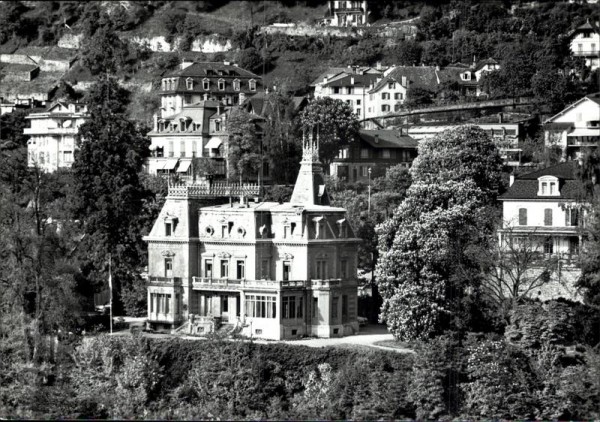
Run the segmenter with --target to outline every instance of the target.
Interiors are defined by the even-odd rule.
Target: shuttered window
[[[519,211],[519,225],[526,226],[527,224],[527,209],[525,208],[520,208]]]
[[[545,209],[544,212],[544,225],[547,226],[552,226],[552,209]]]

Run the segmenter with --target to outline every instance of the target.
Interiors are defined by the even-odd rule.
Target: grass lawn
[[[373,345],[387,347],[397,349],[410,349],[410,347],[407,343],[401,342],[394,340],[383,340],[372,343],[375,344]]]

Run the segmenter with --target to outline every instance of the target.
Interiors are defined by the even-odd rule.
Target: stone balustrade
[[[259,196],[261,192],[261,188],[259,184],[245,184],[222,182],[198,182],[191,184],[177,184],[169,186],[168,196],[172,198],[192,198],[215,197],[246,196]]]

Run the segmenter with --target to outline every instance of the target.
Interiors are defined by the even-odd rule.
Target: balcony
[[[292,288],[304,288],[307,286],[307,282],[303,280],[287,280],[283,281],[271,280],[249,280],[229,279],[217,278],[193,277],[192,287],[196,290],[211,290],[236,291],[244,289],[251,289],[255,288],[276,290]]]
[[[311,285],[313,288],[326,287],[337,287],[341,286],[342,282],[342,279],[312,279],[311,281]]]
[[[257,184],[245,184],[221,182],[211,182],[207,183],[200,183],[189,185],[172,185],[169,187],[168,196],[172,198],[177,197],[185,198],[200,197],[207,197],[250,196],[258,196],[261,191],[261,187]]]
[[[596,50],[580,50],[576,51],[572,51],[572,55],[575,56],[579,57],[579,56],[583,57],[592,56],[598,57],[600,55],[600,51]]]
[[[152,286],[181,286],[182,284],[182,279],[179,277],[171,277],[153,276],[149,276],[149,285]]]
[[[27,135],[76,135],[78,132],[78,128],[24,128],[24,134]]]

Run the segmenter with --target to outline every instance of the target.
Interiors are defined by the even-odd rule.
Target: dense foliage
[[[90,91],[87,99],[91,118],[79,129],[80,143],[72,169],[74,177],[74,191],[76,200],[75,217],[84,220],[86,259],[90,266],[91,278],[97,282],[107,280],[108,256],[112,255],[113,277],[117,292],[135,289],[132,284],[140,284],[139,273],[145,259],[145,250],[141,238],[152,222],[146,220],[145,207],[154,195],[142,185],[138,175],[144,160],[149,154],[149,141],[143,129],[127,119],[125,112],[129,93],[111,78],[102,78]]]
[[[377,282],[384,301],[381,316],[396,337],[402,340],[427,339],[449,329],[459,332],[475,328],[480,322],[474,313],[480,312],[483,304],[477,302],[481,279],[478,262],[470,252],[472,248],[485,244],[486,238],[494,230],[494,214],[490,206],[495,202],[500,182],[501,161],[494,143],[480,128],[462,127],[423,141],[419,144],[419,155],[411,169],[412,183],[405,198],[392,217],[377,227],[379,256],[376,269]]]
[[[317,133],[319,137],[319,157],[327,169],[329,163],[339,154],[340,148],[345,146],[354,141],[358,134],[359,124],[356,116],[349,105],[342,101],[328,97],[314,98],[302,112],[300,117],[302,126],[307,132]]]

